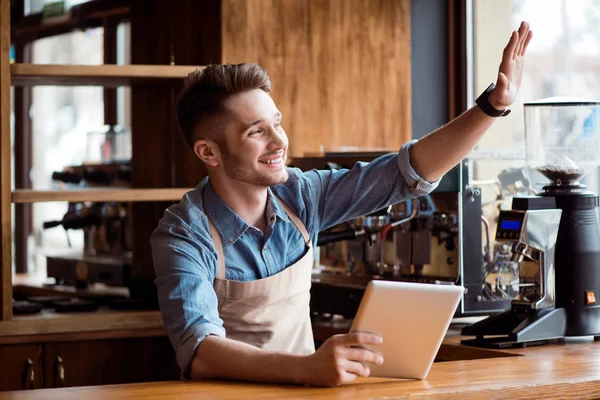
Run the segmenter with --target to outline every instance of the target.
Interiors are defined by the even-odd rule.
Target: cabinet
[[[176,363],[175,354],[166,336],[157,337],[62,342],[51,342],[35,344],[0,345],[0,391],[113,384],[175,380],[179,379],[179,370]]]
[[[42,344],[17,344],[15,345],[0,345],[0,391],[31,389],[43,387],[42,373],[43,369]]]

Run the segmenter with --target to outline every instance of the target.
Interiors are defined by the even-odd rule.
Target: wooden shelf
[[[40,315],[22,316],[17,316],[11,321],[0,321],[0,344],[7,344],[48,341],[83,339],[88,335],[88,339],[102,339],[124,337],[164,336],[165,332],[159,311],[120,311],[107,310],[98,312],[82,313],[49,313]]]
[[[101,86],[106,87],[127,86],[146,83],[171,83],[182,79],[189,73],[199,68],[198,66],[158,65],[69,65],[37,64],[17,64],[11,64],[11,85],[17,86],[59,85],[64,86]]]
[[[37,190],[16,190],[12,191],[12,203],[56,202],[61,201],[77,202],[88,201],[96,202],[107,201],[138,202],[161,201],[179,201],[185,193],[192,188],[137,189],[103,189],[89,188],[91,189],[71,190],[41,191]]]

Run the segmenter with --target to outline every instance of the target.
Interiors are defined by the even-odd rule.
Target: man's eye
[[[281,126],[281,122],[276,122],[275,124],[274,122],[274,127],[276,128],[280,128]]]
[[[254,135],[259,134],[263,131],[259,129],[257,130],[252,131],[251,130],[250,135]]]

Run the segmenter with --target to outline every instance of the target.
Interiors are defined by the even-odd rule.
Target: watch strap
[[[495,83],[491,83],[488,87],[476,100],[475,102],[485,114],[494,117],[502,117],[508,115],[511,111],[510,109],[500,110],[493,107],[489,102],[489,96],[495,87]]]

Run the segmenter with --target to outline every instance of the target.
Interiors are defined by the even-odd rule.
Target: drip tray
[[[506,352],[504,351],[494,350],[482,348],[471,347],[463,345],[446,344],[442,344],[434,361],[435,362],[442,362],[457,361],[470,360],[494,358],[511,357],[522,356],[519,354]]]

